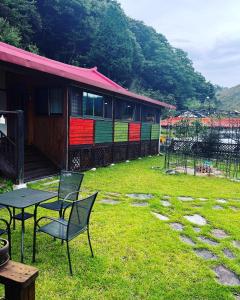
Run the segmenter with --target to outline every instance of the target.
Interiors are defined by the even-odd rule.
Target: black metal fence
[[[198,173],[206,173],[233,178],[240,179],[240,128],[239,120],[236,118],[236,125],[231,118],[231,126],[228,124],[223,127],[219,126],[216,126],[216,121],[209,125],[202,125],[200,121],[196,120],[194,122],[184,121],[174,126],[170,126],[167,130],[167,135],[165,147],[165,169],[176,169],[184,172],[185,173],[193,173],[195,176]]]

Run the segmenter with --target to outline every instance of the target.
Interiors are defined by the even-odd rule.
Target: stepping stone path
[[[187,244],[193,246],[197,244],[190,238],[184,235],[181,235],[180,238],[183,242]]]
[[[213,246],[217,246],[219,243],[218,242],[203,236],[199,236],[198,239],[203,242]]]
[[[225,248],[224,250],[223,248],[223,252],[227,258],[232,259],[236,258],[235,254],[229,249]]]
[[[221,206],[217,205],[212,207],[214,208],[212,209],[217,210],[221,210],[225,209]]]
[[[201,216],[197,214],[190,216],[184,216],[184,218],[188,220],[190,222],[196,225],[201,226],[206,225],[207,223],[206,219]]]
[[[127,194],[127,197],[134,199],[142,200],[146,200],[154,198],[153,197],[153,195],[151,194]]]
[[[209,199],[205,198],[199,198],[200,201],[207,201]]]
[[[168,195],[164,195],[162,198],[166,200],[168,200],[172,198]]]
[[[233,245],[238,248],[240,248],[240,241],[233,241]]]
[[[134,204],[133,202],[131,206],[136,207],[146,207],[150,205],[146,202],[142,202],[138,203],[140,202],[135,202]]]
[[[103,199],[99,201],[101,204],[107,204],[114,205],[119,204],[119,201],[118,201],[111,199]]]
[[[195,252],[198,256],[203,258],[207,260],[211,260],[218,259],[217,255],[216,255],[212,252],[207,249],[196,249],[194,250]]]
[[[171,223],[170,225],[172,229],[176,230],[177,231],[183,231],[184,227],[181,223]]]
[[[193,230],[198,233],[201,231],[201,228],[197,227],[193,227]]]
[[[226,203],[228,202],[224,199],[217,199],[216,202],[221,203]]]
[[[152,212],[153,215],[160,220],[164,221],[168,221],[170,219],[168,217],[161,214]]]
[[[218,229],[213,229],[211,232],[212,235],[216,238],[223,239],[229,237],[229,236],[224,230]]]
[[[171,203],[169,201],[163,200],[159,202],[165,207],[170,207],[171,205]]]
[[[213,269],[216,274],[217,277],[219,282],[224,285],[231,286],[233,286],[240,285],[240,281],[238,277],[235,273],[224,266],[223,265],[219,265]]]
[[[238,208],[234,206],[230,206],[229,208],[234,211],[238,211],[239,209]]]
[[[114,196],[118,197],[122,195],[120,193],[112,192],[107,192],[106,194],[110,196]]]
[[[181,196],[177,198],[179,199],[178,200],[186,202],[188,201],[192,201],[195,199],[191,197]]]

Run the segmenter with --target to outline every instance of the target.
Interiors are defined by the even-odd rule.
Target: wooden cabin
[[[3,174],[21,182],[56,174],[60,169],[75,170],[85,170],[95,167],[106,166],[112,163],[134,159],[142,156],[158,154],[159,150],[160,120],[161,108],[175,109],[171,105],[130,92],[97,71],[97,68],[87,69],[64,64],[14,47],[4,43],[0,43],[0,170]]]

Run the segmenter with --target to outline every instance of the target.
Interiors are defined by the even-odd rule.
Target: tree
[[[18,29],[12,26],[10,26],[9,22],[4,19],[0,17],[0,41],[11,44],[18,47],[20,46],[21,38],[21,37],[20,33]]]

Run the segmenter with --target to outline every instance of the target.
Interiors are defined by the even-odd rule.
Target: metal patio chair
[[[12,215],[11,210],[7,207],[3,205],[0,205],[0,210],[7,209],[9,214],[9,221],[5,220],[7,219],[0,218],[0,236],[6,234],[8,238],[9,246],[9,255],[11,260],[11,229]],[[4,227],[2,226],[3,224],[5,225]]]
[[[59,212],[59,216],[61,219],[63,210],[69,205],[69,201],[76,201],[78,198],[80,190],[80,187],[84,176],[85,175],[78,172],[68,171],[61,171],[59,184],[58,189],[58,199],[55,201],[50,202],[46,202],[39,204],[39,206],[46,209],[55,211]],[[67,199],[67,201],[64,200]]]
[[[90,238],[89,227],[90,214],[98,193],[96,193],[84,199],[75,201],[75,202],[70,201],[69,206],[66,207],[63,212],[63,217],[61,218],[42,217],[37,220],[34,227],[33,250],[33,262],[35,262],[36,248],[36,233],[39,232],[45,233],[55,238],[66,242],[67,246],[67,252],[70,272],[71,276],[73,274],[72,269],[69,246],[69,242],[80,234],[81,234],[87,231],[88,241],[92,256],[94,257]],[[68,219],[65,218],[66,209],[71,206],[70,214]],[[50,221],[50,222],[42,226],[39,225],[40,221],[45,219]]]

